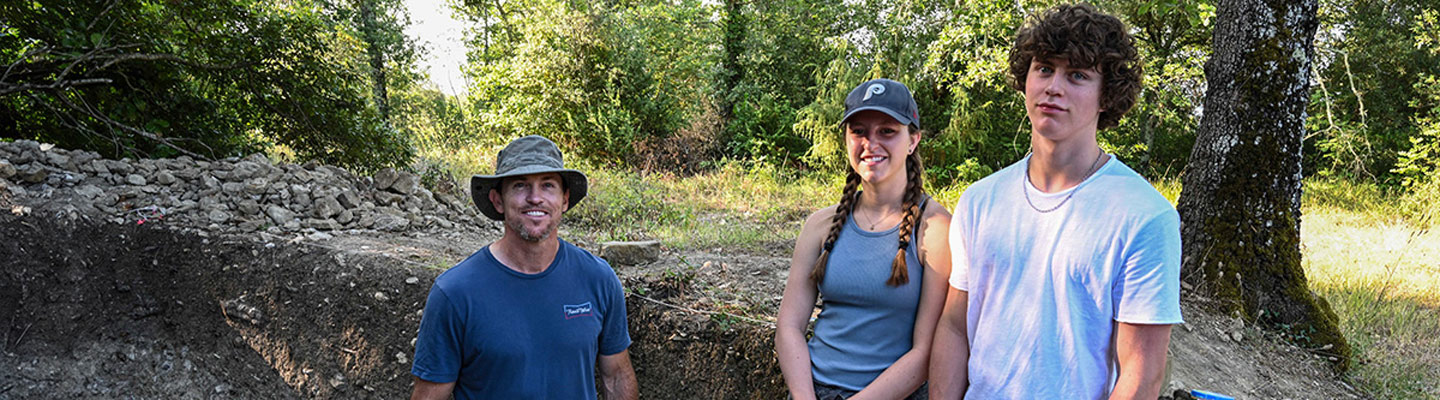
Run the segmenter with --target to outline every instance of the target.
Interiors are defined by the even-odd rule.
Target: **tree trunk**
[[[361,36],[367,43],[367,52],[372,82],[372,93],[377,110],[384,121],[389,124],[389,108],[385,59],[386,47],[381,38],[381,25],[377,16],[375,0],[359,0],[359,12]]]
[[[1183,257],[1182,280],[1193,286],[1198,294],[1217,301],[1221,311],[1278,329],[1305,347],[1329,356],[1339,370],[1348,369],[1350,349],[1338,328],[1338,319],[1326,301],[1310,291],[1302,268],[1300,247],[1301,153],[1313,50],[1313,40],[1317,25],[1317,0],[1222,0],[1217,3],[1212,58],[1205,64],[1208,87],[1196,142],[1183,179],[1183,190],[1178,207],[1182,220]]]
[[[737,100],[736,90],[744,78],[743,69],[739,61],[744,49],[744,44],[748,27],[748,22],[743,10],[744,0],[725,0],[724,5],[725,12],[722,24],[723,29],[722,46],[723,55],[721,68],[723,76],[722,83],[723,87],[718,91],[719,102],[718,106],[722,127],[728,126],[734,116],[734,106]]]

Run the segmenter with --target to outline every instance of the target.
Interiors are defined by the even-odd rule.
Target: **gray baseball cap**
[[[840,122],[842,126],[850,117],[859,112],[869,110],[881,111],[903,124],[910,125],[913,130],[920,130],[920,125],[917,105],[910,90],[902,83],[888,79],[881,78],[864,82],[851,91],[845,99],[845,112]]]
[[[495,175],[473,175],[471,182],[471,192],[473,200],[483,214],[493,220],[504,220],[504,215],[494,207],[489,198],[489,192],[498,186],[503,178],[545,173],[558,173],[563,179],[569,194],[568,208],[573,208],[587,194],[588,182],[586,176],[579,171],[563,168],[563,157],[555,143],[541,136],[531,135],[516,139],[501,150],[496,161]]]

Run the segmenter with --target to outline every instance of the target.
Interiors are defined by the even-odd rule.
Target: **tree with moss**
[[[1208,87],[1196,142],[1183,181],[1184,188],[1177,208],[1181,214],[1183,249],[1182,279],[1202,297],[1214,300],[1220,311],[1278,329],[1310,350],[1329,357],[1341,371],[1348,367],[1351,350],[1339,330],[1337,317],[1327,302],[1309,290],[1301,262],[1300,239],[1301,205],[1301,151],[1314,48],[1317,0],[1221,0],[1217,2],[1212,57],[1205,66]]]

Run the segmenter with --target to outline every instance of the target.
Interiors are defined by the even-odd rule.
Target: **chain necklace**
[[[869,231],[874,231],[877,225],[895,213],[891,213],[887,213],[880,219],[869,218],[874,216],[872,215],[867,216],[867,218],[870,222]]]
[[[1022,192],[1029,206],[1036,211],[1042,213],[1049,213],[1058,209],[1071,199],[1078,190],[1078,183],[1075,189],[1070,191],[1062,201],[1053,207],[1048,209],[1041,209],[1035,206],[1035,205],[1028,195],[1028,190],[1026,186],[1029,184],[1029,179],[1030,163],[1027,158],[1025,173],[1022,179]],[[1085,176],[1080,182],[1082,183],[1090,177],[1098,168],[1100,161],[1104,158],[1105,154],[1102,149]],[[1027,157],[1034,154],[1032,151]]]

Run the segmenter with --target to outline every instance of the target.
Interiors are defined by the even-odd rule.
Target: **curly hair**
[[[1116,126],[1123,115],[1133,107],[1141,87],[1143,71],[1133,39],[1126,27],[1118,18],[1101,12],[1089,5],[1083,4],[1054,6],[1028,22],[1018,32],[1009,56],[1010,85],[1023,93],[1028,72],[1034,59],[1045,60],[1055,58],[1065,59],[1072,66],[1078,68],[1095,68],[1103,77],[1099,107],[1103,110],[1098,117],[1097,130]]]

